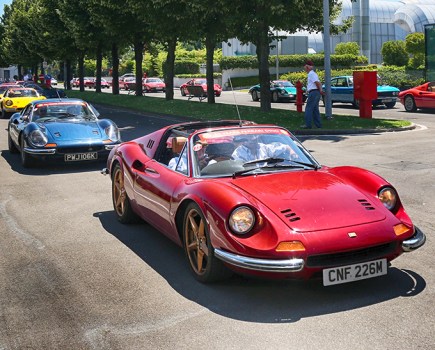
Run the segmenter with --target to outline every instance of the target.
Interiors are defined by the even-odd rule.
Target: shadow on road
[[[323,287],[321,280],[299,281],[274,281],[254,279],[235,275],[230,279],[220,283],[204,285],[196,281],[190,272],[183,250],[156,230],[147,224],[123,225],[116,220],[115,214],[111,211],[93,213],[99,218],[104,229],[120,241],[164,278],[180,295],[193,301],[215,313],[227,317],[248,322],[273,323],[289,323],[296,322],[304,318],[340,312],[380,303],[400,297],[412,297],[422,292],[426,286],[425,280],[415,272],[390,267],[387,276],[337,286]]]

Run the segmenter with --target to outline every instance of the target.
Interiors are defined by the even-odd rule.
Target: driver
[[[271,157],[276,157],[283,154],[289,156],[289,157],[295,154],[295,153],[289,145],[278,142],[267,144],[261,143],[258,139],[258,135],[241,135],[235,137],[233,142],[238,145],[232,154],[232,158],[236,160],[241,160],[245,162],[248,162],[253,160],[270,158]]]

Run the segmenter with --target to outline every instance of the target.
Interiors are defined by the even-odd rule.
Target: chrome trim
[[[426,240],[426,236],[425,235],[419,228],[415,227],[415,232],[413,236],[406,240],[402,242],[402,248],[404,252],[410,252],[415,250],[423,246]]]
[[[108,175],[109,173],[109,169],[108,168],[104,168],[99,172],[103,175]]]
[[[286,273],[291,272],[297,272],[302,270],[304,266],[304,260],[297,258],[281,260],[261,259],[242,256],[224,251],[215,247],[214,252],[216,257],[225,262],[235,266],[249,270],[272,272]]]
[[[56,153],[56,149],[36,149],[25,147],[24,150],[24,152],[31,154],[54,154]]]
[[[105,149],[107,150],[111,150],[117,146],[117,144],[113,144],[111,145],[105,145]]]

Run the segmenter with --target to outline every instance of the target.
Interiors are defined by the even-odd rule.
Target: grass
[[[201,102],[173,99],[175,100],[168,101],[163,98],[147,96],[119,95],[114,95],[107,93],[96,93],[92,91],[81,92],[77,90],[69,90],[66,94],[72,98],[80,98],[92,103],[129,108],[135,110],[150,113],[166,114],[171,115],[191,118],[197,120],[237,119],[237,109],[235,105],[217,103],[213,104],[209,104],[206,102]],[[410,126],[411,122],[405,120],[383,119],[374,118],[368,119],[355,116],[334,115],[333,120],[323,120],[323,125],[322,132],[342,130],[352,130],[356,132],[359,130],[372,129],[380,131],[386,129],[397,129]],[[242,119],[249,120],[259,123],[276,124],[284,127],[290,130],[298,130],[304,122],[303,113],[299,113],[295,111],[277,109],[273,109],[269,112],[262,112],[259,107],[238,106],[239,111]]]

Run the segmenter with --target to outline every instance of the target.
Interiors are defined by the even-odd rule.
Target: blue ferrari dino
[[[109,119],[98,119],[99,113],[91,104],[79,99],[47,99],[45,100],[37,100],[30,103],[20,112],[12,115],[8,124],[8,145],[10,153],[20,153],[22,165],[26,167],[33,167],[40,161],[51,161],[64,163],[105,160],[113,147],[121,142],[120,134],[117,125]]]

